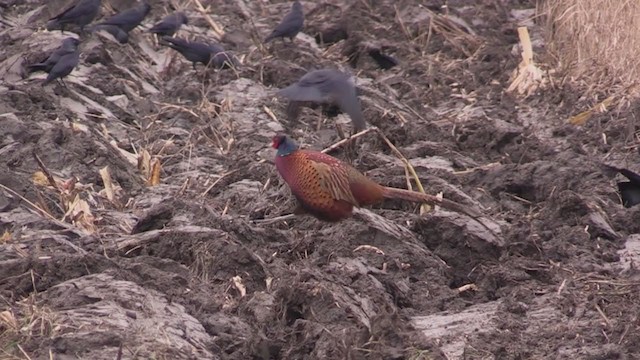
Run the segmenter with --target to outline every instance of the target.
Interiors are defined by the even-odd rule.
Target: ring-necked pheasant
[[[478,220],[480,216],[462,205],[449,200],[439,198],[435,196],[407,190],[383,186],[368,178],[356,169],[334,157],[320,152],[306,149],[300,149],[296,142],[285,135],[279,134],[272,139],[272,147],[277,149],[275,164],[278,171],[287,184],[298,201],[299,207],[295,213],[305,212],[323,221],[336,222],[351,216],[354,207],[362,207],[379,203],[386,199],[399,199],[414,202],[436,204],[454,211],[467,215],[486,227],[484,223]]]

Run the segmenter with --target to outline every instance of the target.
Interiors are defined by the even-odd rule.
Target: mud
[[[40,30],[58,2],[0,2],[0,123],[0,235],[0,359],[67,359],[629,359],[637,357],[640,339],[637,259],[640,208],[623,209],[613,180],[601,171],[602,162],[639,170],[637,104],[592,117],[584,126],[570,126],[566,120],[586,106],[570,85],[550,86],[525,99],[506,92],[511,72],[520,60],[516,28],[536,5],[529,1],[448,1],[446,10],[466,31],[456,35],[429,27],[445,10],[440,1],[342,1],[305,2],[306,26],[293,45],[275,41],[263,48],[256,43],[278,22],[288,3],[202,1],[212,20],[226,31],[221,42],[243,60],[241,69],[218,71],[192,68],[182,57],[160,46],[142,28],[132,31],[129,45],[121,45],[102,33],[83,37],[81,63],[63,85],[40,86],[43,74],[24,75],[23,66],[42,58],[64,35]],[[305,216],[266,224],[255,221],[291,213],[295,202],[272,164],[271,136],[283,129],[305,146],[322,150],[352,131],[349,119],[328,109],[304,109],[298,124],[286,123],[285,105],[272,95],[310,69],[339,65],[355,75],[366,119],[381,130],[413,165],[427,191],[482,210],[491,226],[501,226],[496,238],[465,219],[440,209],[420,216],[418,206],[392,200],[338,224],[327,224]],[[387,186],[407,187],[404,167],[382,139],[373,132],[331,152]],[[216,38],[206,17],[190,2],[186,12],[192,20],[179,36]],[[401,62],[389,70],[380,69],[365,51],[374,45]],[[169,1],[154,0],[145,28],[166,14]],[[528,21],[538,55],[545,59],[541,28]],[[58,182],[57,188],[33,175],[42,169],[35,156]],[[151,163],[160,162],[159,185],[148,186]],[[107,166],[113,185],[111,195],[99,171]],[[72,199],[85,201],[87,208],[71,207]],[[122,1],[102,1],[117,9]]]

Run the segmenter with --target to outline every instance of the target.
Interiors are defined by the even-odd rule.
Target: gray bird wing
[[[240,64],[239,60],[231,53],[226,51],[222,51],[215,53],[212,59],[215,68],[219,69],[230,68],[238,68]]]
[[[309,72],[300,78],[298,82],[299,85],[305,87],[317,86],[321,86],[337,79],[339,74],[334,73],[334,71],[327,69],[322,69]]]
[[[290,100],[297,101],[326,102],[332,102],[332,94],[343,88],[353,88],[353,85],[348,81],[348,77],[344,74],[338,71],[330,69],[322,69],[309,72],[300,78],[298,82],[287,87],[279,91],[278,95],[289,98]]]
[[[321,102],[325,102],[328,100],[325,94],[316,86],[302,86],[298,83],[296,83],[278,91],[277,95],[287,98],[291,101],[298,101]]]
[[[107,32],[113,36],[118,42],[123,44],[128,42],[128,37],[129,39],[128,33],[119,27],[115,25],[98,24],[94,26],[93,31],[98,31],[103,30]]]
[[[145,3],[140,4],[142,5],[125,10],[110,17],[104,21],[98,24],[107,25],[113,25],[121,27],[126,33],[132,30],[142,22],[150,10],[150,7]]]
[[[199,42],[190,42],[180,38],[162,37],[166,45],[179,52],[188,60],[194,62],[201,62],[206,65],[210,62],[212,57],[214,54],[210,45]]]
[[[299,13],[295,12],[291,12],[286,15],[278,26],[274,30],[275,33],[280,34],[285,34],[291,31],[295,31],[303,26],[304,17]]]
[[[75,17],[83,15],[87,13],[91,12],[96,5],[97,2],[99,7],[100,0],[82,0],[70,6],[60,13],[49,20],[55,20],[59,19],[63,17]]]
[[[215,54],[222,52],[225,52],[225,48],[220,45],[215,43],[213,43],[209,45],[210,48],[212,53]]]
[[[69,50],[75,50],[80,42],[78,39],[71,37],[67,38],[65,38],[62,42],[60,48],[63,48]]]
[[[337,89],[334,95],[334,101],[340,108],[342,112],[348,114],[352,121],[355,131],[361,131],[365,129],[366,125],[359,100],[356,93],[355,88],[351,87],[344,87]]]
[[[43,83],[43,86],[49,83],[58,78],[64,77],[70,74],[71,72],[77,65],[79,61],[79,52],[77,51],[72,53],[64,55],[60,59],[53,67],[49,73],[46,79]]]
[[[77,47],[72,43],[67,43],[63,42],[63,44],[56,48],[46,60],[43,64],[53,65],[59,62],[59,61],[63,56],[74,53]]]
[[[287,120],[290,122],[295,122],[298,118],[302,109],[301,102],[294,101],[290,101],[286,108]]]
[[[64,47],[60,47],[56,49],[49,55],[49,56],[42,64],[51,66],[55,65],[64,54],[69,52]]]
[[[300,79],[298,83],[291,86],[299,85],[289,91],[294,93],[289,99],[299,101],[319,101],[333,103],[340,107],[342,112],[348,114],[352,121],[356,130],[359,131],[366,129],[366,124],[354,84],[350,81],[348,75],[336,70],[330,69],[322,69],[308,73]]]
[[[173,31],[180,25],[180,20],[175,13],[169,15],[162,20],[154,25],[149,31],[152,32],[160,32]]]
[[[300,2],[296,2],[292,7],[292,9],[284,16],[282,20],[265,39],[265,43],[277,37],[292,37],[296,35],[302,28],[304,24],[304,16]]]
[[[73,68],[78,65],[79,59],[79,52],[74,52],[63,55],[53,68],[52,67],[51,73],[60,74],[64,76],[70,73]]]

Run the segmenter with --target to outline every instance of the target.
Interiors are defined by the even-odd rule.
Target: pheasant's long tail
[[[427,203],[433,205],[438,205],[450,210],[467,216],[473,219],[495,235],[495,232],[479,219],[483,216],[480,213],[463,205],[450,200],[440,198],[433,195],[420,193],[418,192],[402,189],[389,187],[383,187],[383,197],[389,199],[397,199],[420,203]]]

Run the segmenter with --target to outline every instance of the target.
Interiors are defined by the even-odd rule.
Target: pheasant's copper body
[[[406,190],[382,186],[371,180],[351,166],[329,155],[312,150],[300,149],[297,143],[285,135],[275,135],[272,145],[277,151],[275,162],[276,167],[298,201],[301,209],[321,220],[333,222],[339,221],[352,215],[353,207],[362,207],[382,202],[385,198],[392,199],[400,199],[415,202],[435,203],[442,206],[477,219],[479,215],[473,213],[459,204],[430,195]]]

